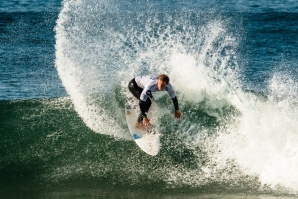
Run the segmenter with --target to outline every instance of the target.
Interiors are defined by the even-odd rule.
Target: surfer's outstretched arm
[[[181,119],[182,114],[181,113],[179,109],[179,105],[177,97],[176,96],[173,98],[172,99],[175,109],[175,118],[180,119]]]

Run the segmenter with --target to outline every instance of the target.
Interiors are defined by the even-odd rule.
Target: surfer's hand
[[[143,118],[143,125],[146,126],[150,126],[151,124],[150,125],[150,120],[147,118]]]
[[[177,119],[181,119],[182,114],[181,114],[180,110],[176,110],[175,113],[175,118]]]

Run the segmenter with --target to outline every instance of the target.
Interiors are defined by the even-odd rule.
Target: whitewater
[[[188,7],[179,12],[162,12],[156,8],[154,3],[135,4],[138,10],[128,3],[125,12],[118,2],[65,0],[55,28],[56,36],[56,57],[55,64],[60,78],[74,106],[75,110],[89,128],[96,133],[109,135],[117,139],[132,140],[126,127],[124,113],[124,101],[128,95],[127,84],[133,77],[145,74],[168,74],[177,93],[184,119],[178,122],[173,119],[171,104],[164,95],[157,96],[157,100],[160,107],[160,120],[161,132],[165,133],[167,139],[172,136],[192,154],[191,166],[179,165],[163,165],[157,166],[163,181],[170,186],[186,186],[198,187],[214,183],[241,190],[242,184],[254,190],[270,190],[283,193],[298,193],[298,126],[296,119],[298,115],[297,104],[297,82],[291,70],[275,71],[267,82],[265,92],[258,93],[244,88],[241,73],[241,65],[245,64],[239,50],[245,31],[240,20],[219,14],[214,11],[206,13],[195,12]],[[278,68],[286,67],[280,62]],[[165,147],[169,142],[165,140]],[[160,154],[160,159],[165,155]]]
[[[129,0],[67,0],[17,1],[2,0],[0,5],[0,193],[2,198],[153,198],[244,198],[249,199],[272,198],[296,198],[298,193],[297,114],[298,78],[297,74],[298,32],[298,2],[289,0],[228,1],[158,0],[139,1]],[[152,157],[140,150],[131,137],[125,119],[125,98],[131,96],[127,88],[129,82],[134,76],[167,73],[177,95],[184,119],[175,121],[173,104],[167,93],[156,93],[154,97],[159,110],[157,115],[161,132],[161,148],[157,156]]]

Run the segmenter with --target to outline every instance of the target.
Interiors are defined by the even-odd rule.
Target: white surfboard
[[[127,124],[130,132],[133,138],[136,143],[143,151],[152,156],[153,156],[157,155],[160,149],[160,133],[158,125],[158,118],[156,114],[154,102],[153,102],[151,107],[148,113],[147,114],[149,119],[152,126],[150,129],[146,130],[142,130],[138,128],[135,127],[139,113],[140,113],[138,102],[138,100],[132,97],[126,99],[125,110]]]

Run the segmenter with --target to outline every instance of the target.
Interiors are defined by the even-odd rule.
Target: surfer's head
[[[164,74],[162,74],[158,76],[158,80],[157,84],[158,90],[164,90],[167,85],[169,82],[170,81],[168,76]]]

